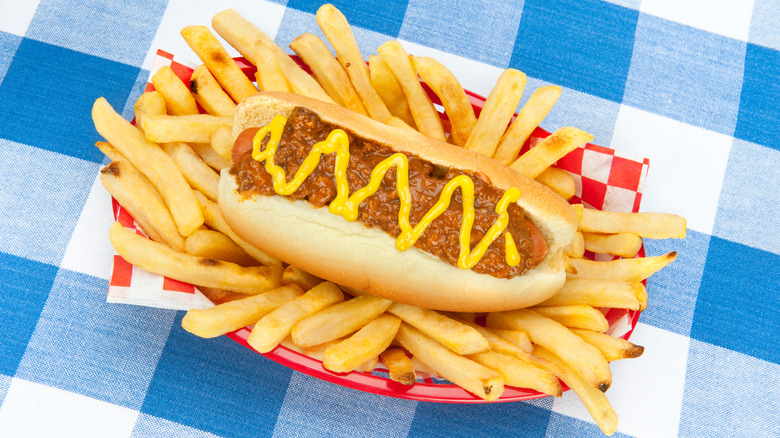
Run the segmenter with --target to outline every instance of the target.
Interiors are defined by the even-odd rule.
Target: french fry
[[[236,105],[230,97],[222,88],[208,69],[205,64],[201,64],[193,72],[190,79],[190,90],[197,103],[210,115],[218,116],[231,117],[236,107]]]
[[[610,335],[589,330],[583,329],[570,329],[573,333],[579,336],[584,340],[599,349],[606,359],[611,362],[622,359],[641,357],[644,351],[644,347],[636,345],[624,339],[614,337]]]
[[[256,57],[255,42],[260,41],[273,52],[290,88],[294,93],[309,96],[327,102],[334,103],[312,76],[300,68],[269,36],[232,9],[228,9],[215,15],[212,19],[212,27],[221,36],[245,58],[255,65],[262,64]]]
[[[198,114],[198,110],[196,102],[189,89],[176,75],[173,71],[170,66],[163,66],[153,75],[151,79],[156,91],[160,92],[165,100],[167,112],[172,115]]]
[[[263,91],[268,91],[291,92],[290,87],[278,60],[275,52],[261,40],[255,41],[254,49],[255,57],[257,61],[257,70],[255,74],[255,78],[259,87]]]
[[[309,67],[317,80],[329,96],[339,105],[364,115],[368,116],[368,113],[352,83],[347,73],[320,38],[310,33],[305,33],[290,42],[290,46]]]
[[[532,309],[539,314],[543,316],[551,319],[569,328],[587,329],[597,332],[604,332],[609,328],[609,324],[603,313],[590,306],[584,305],[568,305],[569,306],[533,307]]]
[[[255,247],[236,234],[227,224],[224,220],[221,214],[217,203],[210,201],[206,196],[197,191],[193,193],[201,206],[206,224],[210,227],[225,234],[253,258],[265,265],[277,265],[281,266],[281,261],[278,259]]]
[[[527,79],[526,75],[517,69],[508,68],[501,74],[485,102],[479,117],[464,147],[491,158],[495,152],[499,142],[504,133],[520,102]]]
[[[574,259],[572,261],[577,273],[568,274],[567,278],[599,279],[608,280],[621,280],[629,282],[639,282],[649,277],[664,268],[677,258],[677,252],[670,252],[664,255],[635,258],[626,258],[609,261],[593,261],[585,259]]]
[[[146,136],[150,141],[158,143],[179,142],[208,143],[215,130],[223,126],[232,126],[232,118],[228,117],[220,117],[203,114],[197,114],[193,115],[178,116],[164,115],[146,115],[142,120],[140,125]]]
[[[103,141],[99,141],[94,144],[104,155],[112,161],[123,161],[127,162],[127,160],[117,149],[107,142]]]
[[[412,65],[409,56],[398,41],[389,41],[380,46],[377,50],[397,79],[405,94],[418,131],[425,135],[446,142],[446,138],[441,120],[439,115],[430,99],[420,84],[417,74]]]
[[[499,332],[507,332],[524,333],[520,331],[495,329],[481,326],[473,322],[463,322],[478,331],[488,342],[490,347],[490,351],[494,351],[503,354],[515,357],[527,362],[534,363],[534,359],[530,354],[532,346],[526,334],[526,339],[528,342],[528,346],[522,346],[511,342]]]
[[[396,382],[406,385],[413,385],[416,381],[416,373],[412,361],[401,348],[396,347],[389,348],[379,355],[382,362],[388,369],[390,379]]]
[[[234,101],[238,102],[258,92],[256,88],[241,70],[222,45],[207,27],[190,25],[183,28],[180,33],[190,47],[206,66],[218,82]]]
[[[578,259],[584,257],[585,246],[584,237],[582,232],[577,231],[570,245],[567,246],[564,250],[565,255],[572,259]]]
[[[235,264],[211,259],[205,259],[178,252],[163,244],[158,243],[138,235],[116,222],[109,229],[109,237],[116,251],[128,262],[142,269],[177,280],[197,285],[224,289],[249,294],[259,294],[280,286],[282,270],[280,266],[242,267]]]
[[[218,231],[213,230],[199,229],[192,233],[186,240],[184,246],[184,252],[198,257],[225,261],[242,266],[257,266],[259,263],[236,244],[226,235]]]
[[[216,202],[219,182],[219,174],[217,173],[203,161],[197,153],[185,143],[176,142],[162,144],[163,149],[173,160],[191,187],[203,193],[211,200]]]
[[[562,388],[556,376],[548,370],[507,355],[492,351],[487,351],[467,356],[470,359],[486,367],[497,371],[502,374],[505,380],[505,384],[510,386],[533,389],[543,393],[557,397],[562,396]]]
[[[156,115],[163,115],[167,114],[167,105],[162,93],[158,91],[146,91],[136,101],[134,105],[134,109],[135,123],[136,127],[139,127],[142,120],[145,115],[153,114]]]
[[[185,240],[179,233],[170,213],[156,191],[145,178],[126,161],[114,161],[101,170],[100,181],[106,189],[133,217],[147,234],[154,240],[165,244],[176,250],[181,251],[185,245]]]
[[[554,167],[548,167],[534,179],[539,182],[547,186],[564,199],[569,199],[575,195],[576,191],[576,184],[573,176],[565,170]]]
[[[387,64],[380,55],[369,55],[369,71],[371,83],[373,87],[379,95],[393,117],[402,121],[406,126],[416,132],[414,119],[406,97],[400,84],[397,80]],[[385,123],[390,124],[389,120]]]
[[[546,169],[571,151],[593,139],[592,135],[576,128],[568,127],[562,127],[547,137],[534,147],[512,162],[509,167],[530,178],[536,178]]]
[[[576,393],[601,430],[607,435],[611,435],[617,430],[618,424],[618,420],[617,415],[603,392],[589,384],[573,367],[569,366],[566,362],[546,348],[537,345],[533,353],[549,361],[552,365],[554,373],[570,388]]]
[[[222,126],[215,130],[210,139],[209,143],[212,149],[219,155],[228,161],[232,159],[232,150],[233,146],[232,127]]]
[[[101,97],[96,100],[92,109],[92,116],[96,129],[108,142],[119,150],[135,168],[145,175],[154,186],[165,201],[179,232],[183,236],[187,236],[202,225],[204,219],[200,207],[192,194],[192,190],[171,158],[166,155],[158,146],[147,139],[144,134],[116,113],[107,101]]]
[[[291,333],[292,341],[299,346],[306,347],[316,345],[348,335],[358,330],[383,313],[393,303],[389,300],[369,295],[363,295],[329,307],[307,317],[297,323]]]
[[[209,143],[190,143],[189,145],[205,163],[213,169],[219,171],[226,168],[230,168],[232,166],[232,162],[229,158],[225,158],[215,151]],[[212,136],[212,140],[218,131],[222,130],[220,127]]]
[[[402,320],[394,316],[387,314],[382,314],[369,322],[354,334],[343,341],[328,348],[325,352],[323,359],[323,367],[334,372],[350,372],[370,358],[375,358],[389,346],[395,337]]]
[[[253,295],[237,293],[223,289],[215,288],[211,288],[202,286],[198,286],[198,290],[210,301],[215,304],[220,304],[241,299],[246,298]]]
[[[400,345],[413,354],[415,358],[434,370],[441,376],[477,396],[486,400],[491,401],[498,399],[504,392],[504,377],[498,372],[457,354],[407,323],[402,323],[396,336],[396,340]]]
[[[494,154],[493,158],[505,165],[512,163],[518,156],[523,146],[534,130],[539,125],[549,112],[557,101],[561,93],[561,88],[557,86],[543,86],[535,90],[502,137]]]
[[[291,331],[297,322],[309,315],[313,314],[326,307],[343,301],[344,297],[342,292],[335,284],[328,282],[324,282],[300,296],[284,304],[260,319],[252,330],[247,340],[250,346],[262,353],[266,353],[274,349]]]
[[[451,71],[434,59],[429,57],[410,57],[415,70],[423,80],[441,100],[451,125],[452,142],[459,146],[465,146],[477,122],[474,110],[463,88],[460,83]]]
[[[397,316],[443,345],[457,353],[463,355],[481,352],[489,349],[489,343],[478,331],[462,322],[447,317],[435,311],[401,303],[394,303],[386,311]]]
[[[595,253],[611,254],[629,258],[635,257],[642,245],[642,239],[636,234],[630,233],[606,234],[599,234],[583,232],[584,248]]]
[[[284,269],[282,277],[282,284],[297,284],[305,290],[309,290],[324,281],[324,280],[290,264]]]
[[[533,350],[533,346],[528,336],[525,332],[516,330],[491,329],[491,331],[505,340],[509,342],[513,345],[529,353]]]
[[[611,373],[608,363],[597,349],[580,338],[564,326],[529,309],[520,309],[511,311],[490,313],[487,318],[487,326],[503,329],[522,330],[528,334],[533,343],[547,348],[558,356],[594,387],[605,392],[609,387],[612,380]]]
[[[585,208],[579,223],[580,229],[585,232],[610,234],[615,233],[633,233],[642,237],[654,239],[684,238],[687,230],[687,223],[685,218],[673,214],[661,213],[631,213],[609,212]]]
[[[293,343],[288,335],[280,344],[292,350],[313,358],[322,362],[324,358],[325,351],[332,346],[333,346],[344,340],[343,338],[310,347],[301,347]],[[374,356],[355,367],[354,371],[365,372],[370,372],[375,368],[378,363],[378,357]]]
[[[392,115],[372,85],[367,66],[355,40],[351,29],[344,15],[330,3],[320,6],[316,14],[316,21],[336,52],[337,59],[347,73],[363,103],[369,116],[373,119],[383,123]]]
[[[211,338],[223,335],[255,323],[261,318],[282,305],[304,294],[302,289],[296,285],[286,285],[258,295],[249,296],[245,298],[220,304],[207,309],[190,309],[182,319],[182,328],[197,336],[204,338]]]
[[[568,279],[562,289],[550,298],[538,305],[541,306],[562,306],[582,304],[597,307],[618,308],[636,310],[641,310],[642,306],[641,299],[642,294],[646,294],[645,288],[642,284],[616,280],[578,279]]]

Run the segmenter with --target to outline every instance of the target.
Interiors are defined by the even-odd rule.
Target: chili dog
[[[509,310],[542,302],[560,289],[565,280],[563,249],[574,239],[577,223],[576,213],[567,202],[542,185],[486,157],[474,152],[387,126],[337,106],[293,94],[266,92],[250,97],[239,104],[234,115],[233,167],[221,171],[218,205],[225,220],[238,235],[269,254],[327,280],[391,300],[438,310],[482,312]]]

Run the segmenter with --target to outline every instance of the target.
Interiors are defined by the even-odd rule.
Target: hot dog
[[[268,92],[243,100],[234,113],[233,167],[221,173],[218,205],[225,220],[240,237],[284,261],[330,281],[388,299],[437,310],[483,312],[507,310],[540,303],[560,289],[565,280],[562,249],[573,240],[578,217],[568,203],[547,188],[486,157],[458,147],[393,128],[334,105],[296,95]]]

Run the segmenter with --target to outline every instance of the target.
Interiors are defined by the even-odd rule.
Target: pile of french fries
[[[335,57],[321,39],[309,33],[300,36],[289,45],[313,72],[309,75],[268,36],[231,9],[213,16],[212,28],[258,69],[253,82],[244,74],[213,33],[205,26],[186,26],[180,33],[204,64],[196,69],[187,85],[166,66],[152,76],[155,91],[143,93],[134,106],[135,126],[121,117],[102,97],[95,102],[92,114],[97,131],[107,140],[96,145],[113,161],[100,172],[103,185],[138,222],[150,240],[115,223],[110,230],[111,243],[125,260],[146,270],[197,285],[217,306],[186,313],[182,326],[197,336],[211,338],[253,325],[248,343],[259,352],[269,352],[281,344],[321,360],[325,368],[337,373],[372,370],[381,361],[392,380],[409,385],[417,383],[416,369],[438,375],[488,401],[500,398],[505,385],[531,389],[557,397],[562,395],[562,381],[581,398],[600,428],[609,435],[617,429],[617,416],[604,395],[612,380],[608,362],[641,356],[644,348],[610,335],[605,311],[612,308],[642,311],[647,306],[648,296],[642,281],[675,260],[676,253],[635,259],[644,238],[684,237],[686,220],[669,214],[603,212],[575,205],[580,223],[576,239],[568,249],[568,278],[562,290],[536,307],[483,315],[441,312],[390,301],[341,287],[286,264],[241,239],[226,225],[217,206],[218,171],[231,165],[232,115],[237,103],[261,89],[292,92],[335,103],[407,132],[433,137],[487,155],[544,184],[568,200],[575,194],[572,175],[553,166],[557,160],[593,137],[575,128],[561,128],[517,158],[525,142],[557,101],[562,89],[554,86],[539,87],[515,116],[527,80],[522,72],[508,68],[499,78],[478,118],[455,75],[433,58],[409,56],[397,41],[389,41],[365,62],[344,15],[331,5],[323,5],[316,14],[317,22],[336,53]],[[444,122],[420,83],[420,77],[440,99],[447,117]],[[583,258],[587,252],[619,256],[611,261],[594,261]]]

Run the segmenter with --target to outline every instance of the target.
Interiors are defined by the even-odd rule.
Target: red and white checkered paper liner
[[[570,202],[601,210],[627,212],[638,212],[649,164],[649,159],[628,156],[611,149],[586,143],[559,160],[556,166],[571,173],[576,181],[576,193]],[[418,383],[409,387],[390,380],[381,364],[371,373],[355,372],[339,374],[325,370],[320,361],[281,346],[263,356],[286,366],[330,382],[377,394],[418,400],[463,403],[481,403],[485,401],[444,380],[424,373],[418,373]],[[108,302],[132,304],[182,310],[210,307],[214,305],[192,285],[157,275],[133,266],[116,254],[108,292]],[[150,77],[160,68],[168,65],[186,85],[197,65],[162,50],[158,50],[152,65]],[[610,327],[609,333],[616,337],[628,338],[637,322],[640,312],[611,308],[606,314]],[[499,401],[524,400],[547,396],[535,391],[508,386]],[[114,217],[124,226],[145,235],[133,218],[113,199]],[[245,327],[226,336],[250,348],[246,341],[251,331]],[[538,127],[522,150],[528,150],[550,133]],[[236,62],[250,79],[254,78],[255,67],[239,57]],[[467,91],[470,100],[478,115],[484,103],[485,98]],[[442,104],[437,96],[423,84],[431,99],[437,105]],[[153,84],[147,82],[146,91],[154,90]],[[306,68],[297,57],[293,57],[302,67]]]

